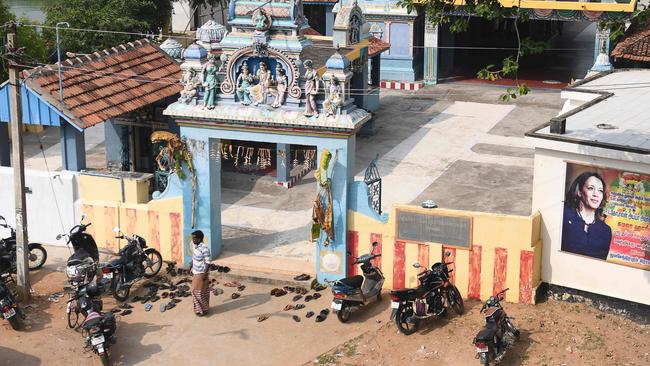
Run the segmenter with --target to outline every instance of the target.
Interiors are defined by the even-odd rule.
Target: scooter
[[[0,273],[4,274],[9,273],[16,273],[17,268],[16,257],[16,230],[8,224],[3,216],[0,216],[0,227],[5,228],[10,230],[10,237],[2,239],[0,239]],[[44,264],[47,258],[47,252],[41,244],[37,243],[28,243],[28,267],[30,271],[40,269]]]
[[[343,323],[348,322],[352,313],[360,308],[373,302],[381,300],[381,290],[385,279],[382,271],[371,263],[372,260],[381,256],[381,254],[373,254],[378,244],[377,242],[373,242],[371,253],[360,256],[355,259],[354,264],[360,264],[362,269],[363,275],[356,275],[332,282],[332,290],[334,297],[331,307],[336,314],[339,320]]]

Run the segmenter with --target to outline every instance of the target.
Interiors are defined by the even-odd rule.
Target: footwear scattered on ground
[[[318,279],[313,279],[311,283],[310,288],[315,291],[321,291],[327,288],[327,286],[319,283],[317,280]]]
[[[270,314],[262,314],[258,317],[257,321],[260,322],[261,322],[269,318],[270,316]]]
[[[292,300],[293,301],[295,302],[301,299],[302,297],[302,295],[295,295]]]
[[[329,309],[322,309],[320,313],[316,318],[316,322],[320,322],[324,321],[327,317],[329,313]]]
[[[144,308],[146,312],[148,312],[152,309],[153,305],[151,303],[147,303]]]
[[[214,288],[212,292],[213,292],[214,296],[216,296],[220,295],[224,293],[223,289],[219,288]]]
[[[292,310],[294,309],[294,305],[288,304],[290,305],[286,305],[283,310],[286,311]]]
[[[120,315],[124,316],[127,315],[131,314],[132,312],[132,310],[128,309],[127,309],[123,311]]]
[[[231,297],[232,299],[236,299],[240,297],[241,295],[238,293],[236,292],[232,294]]]
[[[286,291],[282,289],[276,289],[275,293],[274,291],[274,296],[277,297],[283,296],[287,294],[287,291]]]
[[[240,283],[236,281],[230,281],[232,282],[228,282],[224,283],[224,286],[229,287],[237,287],[241,286],[241,283]]]
[[[245,290],[246,286],[245,285],[241,285],[237,287],[237,290],[240,291],[240,292]]]
[[[127,303],[124,303],[119,306],[119,307],[123,309],[132,309],[133,307],[133,306]]]
[[[167,309],[167,308],[165,303],[161,303],[159,307],[159,311],[161,312],[165,312]]]
[[[308,302],[312,300],[313,298],[313,296],[311,295],[307,295],[304,300],[306,302]]]
[[[321,297],[321,294],[317,293],[316,293],[312,295],[312,299],[315,300]]]
[[[295,310],[299,310],[305,308],[305,305],[303,304],[297,304],[293,307]]]
[[[294,321],[299,322],[301,321],[300,317],[297,315],[293,315],[292,318]]]
[[[307,318],[311,318],[314,314],[314,312],[312,311],[308,311],[305,316]]]
[[[304,273],[294,277],[294,280],[299,281],[306,281],[312,278],[311,277],[311,276]]]

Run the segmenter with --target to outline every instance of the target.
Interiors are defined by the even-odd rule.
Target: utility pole
[[[22,119],[22,109],[20,89],[19,68],[17,60],[23,49],[17,49],[16,30],[16,23],[12,22],[9,28],[7,48],[9,79],[10,91],[9,89],[12,136],[12,163],[14,170],[15,212],[16,236],[16,253],[18,294],[23,301],[30,299],[30,285],[28,273],[28,243],[25,186],[24,161],[22,131],[23,126]]]

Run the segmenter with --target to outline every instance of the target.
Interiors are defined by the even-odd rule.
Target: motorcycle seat
[[[125,262],[126,261],[122,258],[119,258],[111,260],[108,264],[109,267],[115,267],[122,266]]]
[[[497,332],[497,328],[496,324],[492,323],[488,323],[485,328],[484,328],[477,334],[476,339],[478,341],[493,341],[496,333]]]
[[[418,297],[418,293],[416,289],[401,289],[399,290],[395,290],[391,291],[391,295],[393,295],[400,299],[407,299],[414,298]]]
[[[349,287],[357,289],[361,288],[364,279],[363,276],[359,275],[355,275],[355,276],[345,278],[338,281],[340,283]]]

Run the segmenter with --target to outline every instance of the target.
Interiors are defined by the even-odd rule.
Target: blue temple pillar
[[[425,46],[424,51],[424,79],[426,84],[437,84],[438,78],[438,33],[439,29],[438,25],[432,24],[426,21],[424,41]]]
[[[184,165],[185,176],[182,187],[183,191],[183,250],[185,254],[185,266],[187,267],[191,259],[192,248],[191,243],[191,233],[196,230],[201,230],[205,236],[204,240],[210,249],[213,260],[221,253],[223,246],[221,227],[221,161],[219,149],[220,139],[207,137],[204,129],[181,126],[180,131],[182,137],[186,139],[187,145],[192,156],[192,160],[195,171],[197,182],[195,195],[196,199],[196,206],[194,212],[194,226],[192,226],[192,193],[191,175]]]
[[[8,128],[9,124],[4,122],[0,122],[0,166],[10,167],[10,145]]]
[[[277,173],[276,180],[279,183],[285,183],[289,181],[290,177],[291,170],[290,149],[290,145],[286,144],[278,143],[276,146],[276,169]]]
[[[354,155],[356,143],[355,134],[345,139],[328,139],[318,145],[318,162],[325,147],[333,154],[331,170],[330,171],[333,214],[334,240],[326,240],[327,236],[323,231],[318,241],[317,252],[318,262],[317,275],[319,281],[340,279],[347,276],[347,232],[348,226],[347,219],[348,193],[349,187],[354,179]]]
[[[61,125],[60,129],[61,133],[61,146],[62,166],[64,170],[75,171],[80,171],[86,169],[85,143],[84,132],[79,130],[75,127],[65,121],[61,121]]]
[[[333,7],[329,6],[326,11],[326,31],[325,36],[332,36],[332,31],[334,23],[335,15],[332,11]]]
[[[597,30],[595,37],[594,52],[594,64],[587,75],[588,76],[596,73],[609,71],[614,69],[610,61],[609,57],[610,49],[610,33],[609,29]]]

